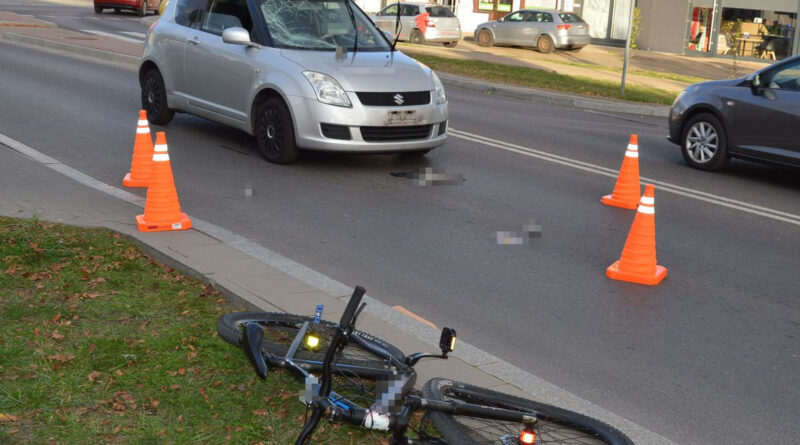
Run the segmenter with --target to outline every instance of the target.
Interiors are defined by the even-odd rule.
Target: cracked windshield
[[[351,4],[349,10],[344,1],[328,0],[262,0],[259,6],[268,27],[274,46],[284,48],[315,50],[335,50],[338,46],[352,50],[377,52],[390,50],[390,45],[387,41],[358,8]]]

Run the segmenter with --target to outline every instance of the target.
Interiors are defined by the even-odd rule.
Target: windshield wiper
[[[400,10],[401,6],[398,2],[397,7],[396,25],[395,28],[395,38],[393,42],[392,41],[391,51],[395,51],[395,48],[397,43],[399,39],[399,32],[401,24],[400,23]]]
[[[355,15],[350,4],[350,0],[345,0],[345,4],[355,30],[355,34],[354,45],[353,50],[354,54],[357,53],[358,39],[358,27],[356,22]]]

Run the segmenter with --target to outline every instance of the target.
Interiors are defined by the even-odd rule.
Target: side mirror
[[[224,30],[222,34],[222,39],[224,43],[233,44],[245,45],[251,47],[261,48],[261,45],[258,44],[251,41],[249,33],[246,29],[239,27],[231,27]]]
[[[754,95],[755,94],[759,94],[759,93],[762,83],[761,79],[760,74],[756,74],[747,80]]]

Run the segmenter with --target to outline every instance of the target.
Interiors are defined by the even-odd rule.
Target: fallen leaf
[[[181,315],[189,315],[190,312],[187,310],[186,310],[182,312]]]
[[[118,377],[123,375],[123,371],[119,369],[118,368],[115,372],[115,375],[119,376]]]
[[[97,346],[93,343],[89,345],[88,352],[90,354],[91,354],[95,351],[96,347]]]
[[[253,414],[258,416],[267,417],[269,416],[269,411],[265,409],[257,409],[252,411]]]
[[[51,323],[55,323],[61,318],[61,314],[59,313],[57,314],[51,318]]]
[[[16,416],[9,414],[4,413],[0,413],[0,422],[16,422],[19,418],[20,417]]]
[[[33,251],[37,253],[41,253],[44,252],[44,249],[38,247],[37,243],[31,242],[30,241],[29,246]]]
[[[38,337],[40,333],[41,332],[39,328],[35,328],[33,332],[34,336]]]
[[[184,376],[186,373],[186,369],[184,368],[179,368],[177,372],[179,375]]]
[[[51,333],[50,336],[52,339],[58,342],[61,342],[64,338],[65,337],[56,330]]]
[[[183,415],[179,415],[177,419],[178,423],[182,423],[184,419]]]
[[[153,400],[151,403],[152,406],[154,407],[158,407],[160,403],[158,400]]]
[[[99,283],[103,283],[107,282],[107,279],[104,277],[98,277],[95,281]]]
[[[60,353],[48,357],[48,359],[53,360],[60,361],[58,362],[64,363],[73,360],[75,357],[75,355],[69,354]]]
[[[100,372],[96,371],[91,371],[87,376],[88,380],[92,382],[93,382],[102,375]]]

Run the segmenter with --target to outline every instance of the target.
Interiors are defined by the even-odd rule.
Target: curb
[[[481,81],[465,77],[437,71],[437,73],[445,85],[457,87],[474,91],[526,100],[534,102],[596,111],[615,112],[648,116],[669,117],[670,107],[665,105],[643,104],[604,99],[594,99],[583,96],[557,92],[549,90],[521,87],[516,87],[511,85]]]
[[[129,65],[134,67],[138,66],[140,58],[133,56],[92,48],[69,44],[51,40],[28,36],[11,32],[0,32],[0,40],[24,44],[39,46],[55,50],[65,51],[75,54],[94,58],[116,63]]]

